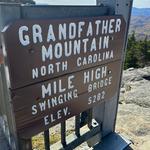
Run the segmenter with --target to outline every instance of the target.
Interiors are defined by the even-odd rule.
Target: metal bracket
[[[100,143],[95,146],[94,145],[94,150],[123,150],[132,143],[130,142],[132,141],[130,141],[126,139],[122,136],[117,134],[117,133],[114,132],[104,137]]]

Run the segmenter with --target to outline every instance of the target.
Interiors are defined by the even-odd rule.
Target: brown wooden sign
[[[116,95],[119,86],[119,82],[118,80],[120,76],[121,66],[121,62],[123,51],[125,28],[125,22],[122,16],[100,16],[102,17],[79,18],[52,20],[20,20],[13,23],[3,30],[3,53],[4,51],[6,69],[8,69],[10,81],[10,89],[12,97],[12,102],[16,123],[17,130],[20,136],[23,137],[28,138],[57,124],[70,117],[78,114],[98,104],[110,99]]]
[[[124,42],[125,22],[121,16],[107,16],[103,17],[78,18],[74,19],[50,20],[19,20],[7,27],[3,31],[3,37],[5,45],[5,56],[7,56],[7,62],[9,70],[10,78],[10,88],[15,89],[39,82],[57,77],[64,74],[71,73],[99,65],[116,60],[121,58],[123,42]]]
[[[112,98],[117,93],[118,87],[119,82],[118,81],[121,65],[121,61],[116,61],[111,63],[100,66],[98,66],[78,72],[50,80],[37,84],[20,89],[13,92],[12,93],[13,96],[12,103],[14,107],[14,111],[15,115],[17,128],[20,135],[25,137],[29,137],[38,133],[56,124],[61,122],[66,119],[78,114],[83,111],[94,106],[98,103],[101,103]]]

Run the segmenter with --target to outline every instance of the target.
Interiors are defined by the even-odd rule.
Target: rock
[[[139,69],[135,69],[131,71],[125,70],[123,74],[123,75],[121,93],[120,101],[126,103],[126,104],[131,103],[133,103],[143,107],[150,107],[150,81],[148,80],[147,80],[150,75],[150,67],[146,67],[146,68]],[[124,89],[125,89],[125,92],[122,92]]]
[[[150,140],[145,142],[139,147],[139,150],[141,149],[142,150],[150,150]]]
[[[123,73],[123,81],[121,82],[125,83],[137,81],[143,80],[144,78],[142,77],[146,76],[150,76],[150,67],[144,67],[146,68],[134,69],[133,69],[129,71],[130,70],[125,70]]]
[[[127,70],[130,71],[134,70],[133,66],[132,68],[128,68]]]
[[[149,150],[150,148],[150,97],[150,67],[144,67],[146,68],[132,69],[134,68],[123,71],[123,75],[120,98],[120,102],[116,126],[117,132],[118,132],[129,138],[133,143],[131,147],[135,150]],[[126,92],[121,92],[124,91]]]
[[[119,107],[116,126],[116,131],[126,137],[133,142],[132,147],[135,150],[149,150],[148,146],[149,146],[150,132],[150,109],[148,108],[144,108],[139,106],[135,104],[120,104]],[[146,149],[147,147],[148,149]]]
[[[120,90],[121,93],[125,93],[126,89],[125,88],[121,88],[121,92]]]

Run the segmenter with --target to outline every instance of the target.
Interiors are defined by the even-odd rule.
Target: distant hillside
[[[144,36],[147,35],[149,40],[150,38],[150,8],[133,8],[132,11],[132,15],[131,20],[129,33],[131,34],[133,30],[134,32],[135,30],[136,36],[138,39],[142,39],[146,37]]]
[[[132,12],[132,16],[150,16],[150,8],[137,8],[133,7]]]

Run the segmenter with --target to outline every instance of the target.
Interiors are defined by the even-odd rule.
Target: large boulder
[[[125,103],[127,104],[132,103],[136,104],[140,106],[149,108],[150,106],[150,73],[150,67],[146,67],[142,69],[131,69],[133,70],[127,69],[129,70],[124,71],[123,75],[122,86],[121,86],[120,101],[121,103]]]
[[[135,150],[149,150],[150,148],[150,97],[150,67],[144,67],[146,68],[138,69],[131,68],[129,69],[124,71],[120,95],[120,102],[118,112],[116,127],[117,132],[118,132],[129,138],[132,142],[132,146],[131,147]]]

